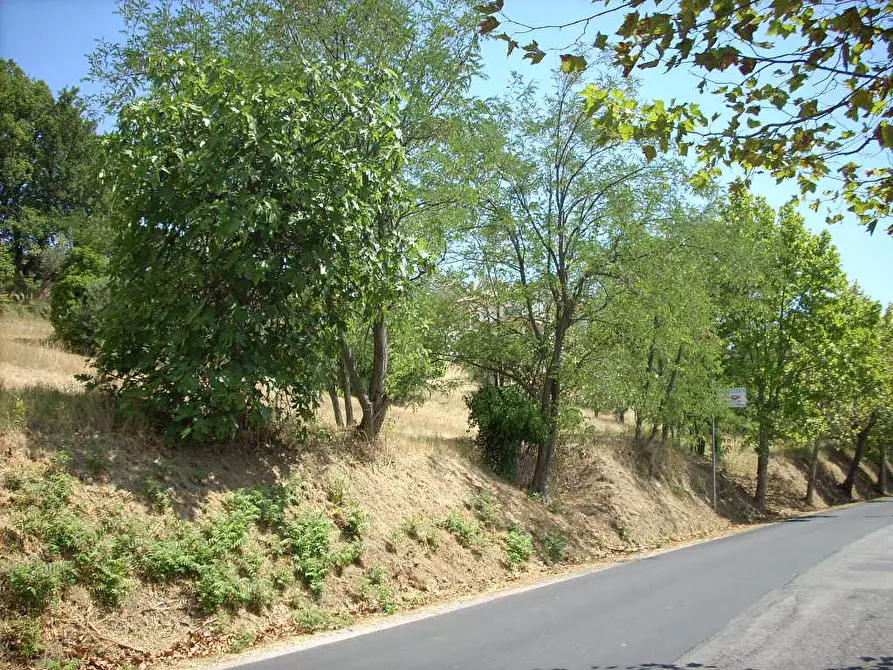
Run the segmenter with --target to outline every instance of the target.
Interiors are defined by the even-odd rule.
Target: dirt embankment
[[[719,513],[710,506],[710,464],[675,447],[634,448],[623,426],[602,416],[592,422],[598,431],[562,451],[554,471],[553,496],[545,503],[478,467],[461,392],[433,397],[419,409],[394,408],[381,443],[373,451],[358,448],[331,427],[330,409],[323,405],[315,435],[268,444],[234,444],[215,449],[169,449],[146,427],[120,422],[104,399],[82,393],[71,381],[73,361],[48,345],[39,323],[0,329],[20,346],[18,355],[4,354],[0,394],[0,566],[4,571],[0,609],[0,666],[74,668],[162,667],[179,659],[230,653],[267,641],[495,589],[588,562],[723,533],[735,525],[765,520],[749,506],[751,459],[747,449],[733,447],[721,464]],[[805,462],[780,456],[772,462],[773,515],[802,510]],[[833,455],[822,462],[819,493],[823,504],[834,502],[835,485],[843,479],[843,456]],[[860,495],[870,495],[870,472],[860,479]],[[35,603],[26,588],[37,588],[46,604]]]

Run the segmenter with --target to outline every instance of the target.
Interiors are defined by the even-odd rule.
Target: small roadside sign
[[[726,398],[726,403],[729,408],[743,408],[747,407],[747,388],[739,387],[727,389]]]

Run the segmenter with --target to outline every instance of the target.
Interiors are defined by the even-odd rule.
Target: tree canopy
[[[793,179],[814,209],[830,205],[829,222],[842,220],[839,203],[872,233],[879,222],[889,222],[893,197],[893,172],[888,164],[893,142],[893,98],[890,81],[893,58],[893,9],[886,1],[846,0],[830,3],[819,0],[734,0],[718,3],[693,1],[644,3],[640,0],[604,1],[602,8],[565,25],[596,29],[591,44],[606,52],[626,77],[649,68],[688,69],[702,78],[698,90],[712,94],[727,110],[708,119],[692,101],[657,101],[639,106],[595,88],[590,92],[591,110],[597,119],[627,112],[629,123],[666,144],[672,138],[684,152],[692,145],[708,169],[735,163],[747,170],[763,170],[779,180]],[[534,64],[547,55],[536,41],[523,46],[508,32],[496,32],[500,25],[519,28],[511,19],[512,4],[499,0],[476,7],[482,14],[480,31],[508,42],[509,53],[519,47]],[[586,68],[586,58],[578,52],[561,54],[562,68],[568,71]],[[626,12],[613,34],[601,28]],[[888,232],[893,234],[893,224],[886,223]],[[538,27],[523,26],[525,33]]]

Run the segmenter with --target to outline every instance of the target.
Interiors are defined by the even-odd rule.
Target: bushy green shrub
[[[544,562],[551,564],[561,562],[564,558],[568,540],[567,534],[560,530],[554,529],[545,532],[539,539],[539,543],[541,547],[540,555]]]
[[[0,574],[0,580],[10,605],[27,611],[40,612],[57,601],[65,587],[76,582],[76,571],[70,561],[57,561],[49,563],[36,560],[28,562],[7,565]]]
[[[387,585],[388,577],[386,569],[380,565],[375,565],[369,569],[359,582],[358,587],[358,595],[361,602],[373,609],[388,614],[394,613],[397,608],[394,596]]]
[[[137,560],[142,573],[150,580],[159,582],[187,576],[194,576],[198,575],[204,562],[202,552],[196,550],[195,543],[188,540],[172,538],[161,538],[150,541],[142,548],[138,555]]]
[[[97,335],[100,323],[100,314],[107,301],[107,287],[108,281],[106,273],[107,261],[102,255],[86,247],[75,247],[68,256],[52,289],[50,320],[58,338],[75,351],[89,355],[95,353],[97,346]]]
[[[307,587],[316,595],[321,595],[330,565],[330,552],[332,524],[323,514],[317,511],[309,511],[298,517],[285,521],[281,532],[284,550],[293,557],[296,570]]]
[[[534,553],[534,548],[531,535],[527,532],[517,527],[510,529],[505,538],[506,558],[506,563],[510,569],[514,569],[526,563]]]
[[[132,590],[133,584],[130,578],[131,556],[117,554],[110,543],[100,543],[91,549],[80,553],[76,559],[81,581],[87,584],[92,594],[103,603],[110,606],[118,606]]]
[[[467,519],[455,510],[451,510],[449,514],[445,519],[441,521],[440,526],[455,536],[461,545],[467,547],[471,547],[479,542],[479,535],[480,529],[476,523]]]
[[[251,596],[251,580],[241,575],[235,566],[229,563],[215,562],[202,567],[200,576],[195,584],[196,598],[201,609],[206,613],[211,613],[221,608],[235,610],[249,603]]]
[[[6,646],[22,658],[31,658],[41,655],[45,648],[42,642],[42,626],[39,618],[28,616],[21,616],[10,621],[4,634]]]
[[[482,492],[472,497],[467,503],[469,508],[473,510],[480,522],[487,526],[495,526],[501,511],[501,506],[494,496],[488,492]]]
[[[371,520],[367,512],[360,507],[354,506],[350,506],[346,508],[337,510],[336,509],[335,520],[347,540],[352,541],[360,540],[368,533],[371,528]]]
[[[355,541],[356,542],[342,543],[334,548],[330,555],[330,565],[339,575],[344,568],[358,561],[362,555],[362,546],[361,542]]]
[[[465,399],[470,412],[469,423],[478,427],[477,443],[482,449],[485,463],[498,474],[511,479],[516,475],[518,461],[523,444],[540,444],[546,439],[547,425],[536,403],[514,387],[497,387],[488,385],[480,388]]]

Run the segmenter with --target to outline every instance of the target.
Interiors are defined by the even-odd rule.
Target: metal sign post
[[[715,418],[715,414],[711,414],[711,421],[712,469],[712,498],[714,510],[716,510],[718,505],[717,488],[716,447]],[[739,387],[727,389],[724,396],[726,406],[730,408],[743,408],[747,407],[747,388]]]
[[[715,415],[711,415],[711,420],[712,470],[712,498],[714,511],[717,509],[717,481],[716,458],[715,420]]]

